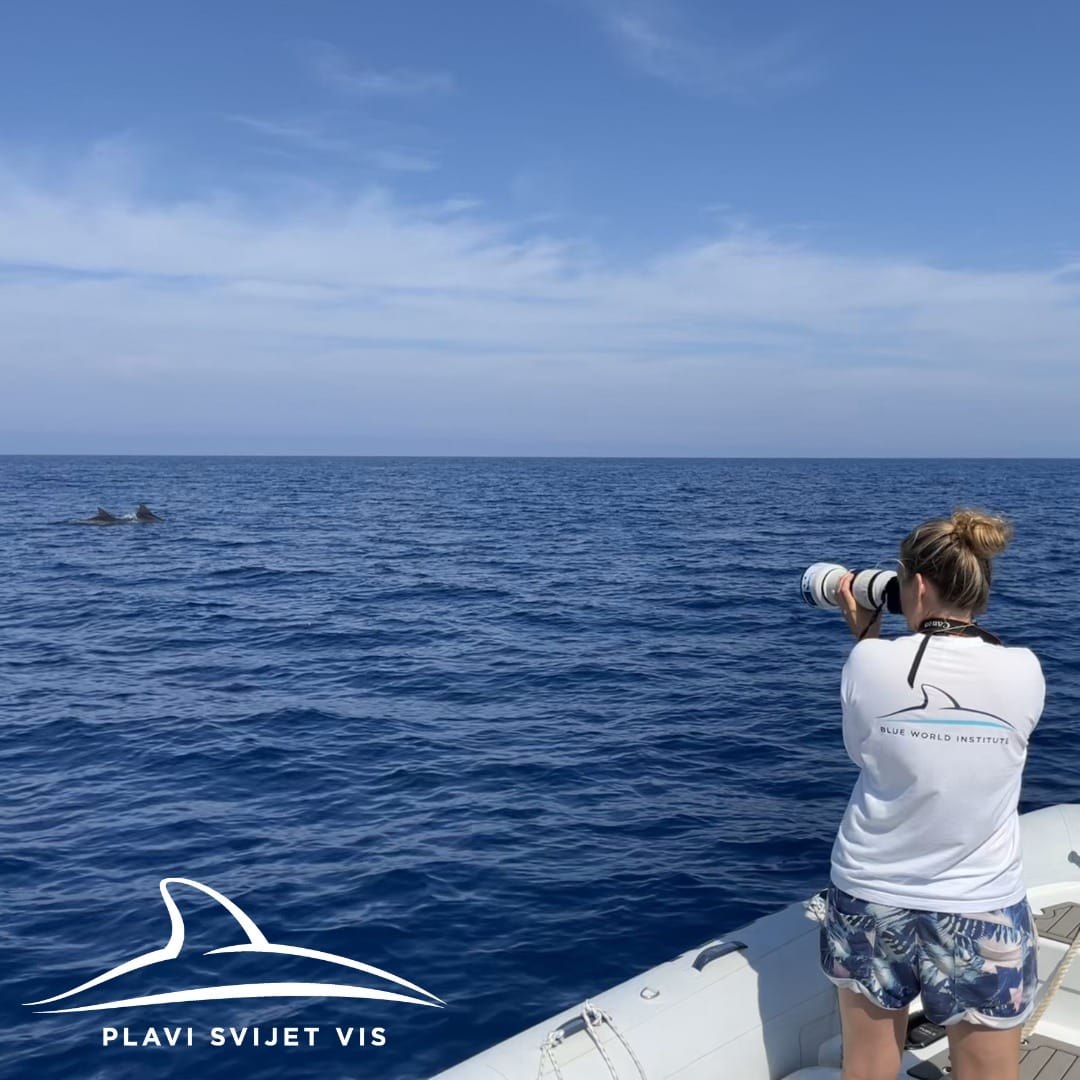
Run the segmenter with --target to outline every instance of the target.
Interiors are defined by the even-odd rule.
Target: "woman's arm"
[[[873,612],[859,606],[856,602],[851,587],[855,575],[852,571],[843,576],[838,586],[837,597],[838,606],[854,636],[860,640],[870,637],[879,637],[881,628],[881,611]]]

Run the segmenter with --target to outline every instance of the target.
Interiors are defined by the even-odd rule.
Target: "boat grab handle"
[[[708,964],[714,960],[734,952],[748,948],[745,943],[733,940],[715,942],[704,947],[693,962],[693,969],[700,971]]]
[[[585,1029],[587,1025],[584,1017],[579,1015],[565,1022],[556,1029],[555,1034],[555,1041],[559,1042]]]

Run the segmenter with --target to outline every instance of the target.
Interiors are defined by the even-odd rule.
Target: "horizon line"
[[[13,458],[154,458],[171,459],[204,458],[271,459],[406,460],[671,460],[694,461],[720,460],[775,461],[1078,461],[1080,455],[988,455],[966,456],[914,455],[841,455],[681,454],[554,454],[550,453],[456,454],[383,453],[379,454],[302,452],[177,452],[159,453],[126,451],[120,452],[59,452],[12,451],[0,453],[0,459]]]

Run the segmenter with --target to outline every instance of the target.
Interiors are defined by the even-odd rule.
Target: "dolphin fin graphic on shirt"
[[[925,718],[940,717],[954,723],[977,724],[996,727],[1003,726],[1012,730],[1016,730],[1014,726],[996,713],[965,707],[957,699],[942,688],[924,683],[919,686],[923,700],[918,704],[884,714],[877,718],[882,719],[901,717],[914,721]],[[989,720],[998,721],[992,725]],[[990,718],[980,720],[976,718]]]

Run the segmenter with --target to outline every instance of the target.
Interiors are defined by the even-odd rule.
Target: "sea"
[[[856,775],[841,742],[838,685],[851,637],[839,615],[802,604],[800,574],[813,561],[884,567],[911,526],[968,504],[1007,515],[1016,540],[999,559],[985,627],[1040,656],[1048,687],[1045,713],[1031,741],[1020,810],[1077,800],[1080,789],[1080,462],[1072,460],[41,457],[0,457],[0,1077],[10,1080],[125,1078],[425,1078],[622,981],[824,887],[833,837]],[[122,515],[145,501],[164,521],[98,528],[71,523],[103,507]],[[334,997],[332,986],[373,989],[377,997]],[[887,617],[885,635],[907,632],[898,616]]]

